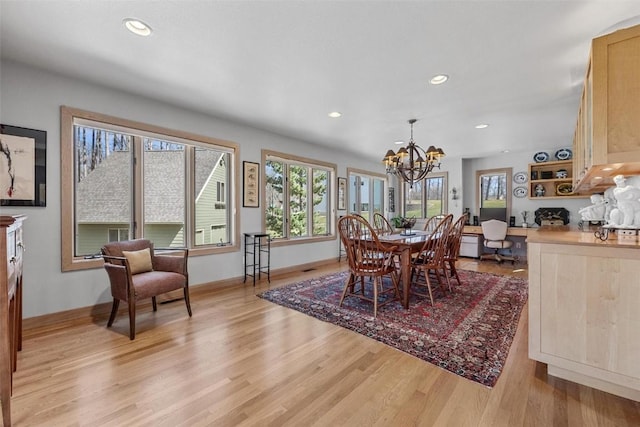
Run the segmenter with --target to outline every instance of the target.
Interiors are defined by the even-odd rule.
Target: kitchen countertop
[[[635,248],[640,249],[640,243],[637,236],[618,236],[614,233],[610,231],[608,239],[604,241],[594,236],[594,230],[586,231],[582,231],[576,228],[566,226],[541,227],[530,229],[526,239],[528,243],[562,244],[588,246],[614,247]]]

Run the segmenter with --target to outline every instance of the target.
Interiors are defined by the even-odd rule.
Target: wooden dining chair
[[[428,218],[424,225],[423,230],[424,231],[428,232],[432,232],[438,224],[444,217],[438,216],[433,216],[429,218]]]
[[[370,225],[370,224],[369,220],[359,213],[353,212],[348,215],[354,216],[359,218],[365,223]],[[362,233],[366,233],[366,229],[362,229],[361,231]]]
[[[375,212],[373,217],[374,223],[374,228],[378,234],[391,234],[395,231],[394,228],[384,215],[378,212]]]
[[[360,217],[353,215],[349,215],[339,219],[338,226],[340,237],[346,250],[350,273],[345,283],[339,305],[341,306],[345,298],[353,296],[373,303],[374,318],[376,317],[378,308],[393,301],[400,300],[400,295],[398,287],[398,278],[394,261],[394,252],[397,248],[396,246],[384,245],[380,242],[375,231],[367,221]],[[384,275],[390,277],[391,281],[386,283],[383,279]]]
[[[444,219],[439,222],[426,240],[417,256],[412,260],[411,271],[411,293],[421,296],[429,297],[433,306],[434,303],[431,277],[432,272],[439,286],[444,295],[445,289],[442,284],[445,280],[450,291],[451,289],[448,270],[445,265],[444,259],[449,239],[453,216],[448,214]],[[424,287],[429,293],[420,290]]]
[[[449,276],[451,279],[455,277],[459,285],[462,285],[456,267],[456,263],[458,259],[459,255],[463,232],[466,219],[466,215],[462,215],[451,226],[449,235],[449,239],[444,257],[444,262],[450,273]]]

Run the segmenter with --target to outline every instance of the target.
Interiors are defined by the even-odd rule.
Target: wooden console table
[[[12,374],[17,365],[17,351],[21,349],[22,333],[22,276],[24,247],[22,237],[22,224],[26,216],[0,216],[0,284],[0,397],[2,408],[3,425],[6,427],[11,426],[11,412],[10,403],[12,388]]]

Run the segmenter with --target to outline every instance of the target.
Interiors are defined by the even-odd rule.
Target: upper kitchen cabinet
[[[640,174],[640,76],[640,24],[592,40],[590,60],[586,75],[574,139],[573,152],[574,192],[589,194],[602,191],[614,185],[612,179],[615,175],[622,174],[626,176]]]

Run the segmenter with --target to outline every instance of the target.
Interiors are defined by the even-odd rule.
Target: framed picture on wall
[[[346,188],[347,184],[346,182],[346,178],[342,177],[338,177],[337,201],[337,210],[345,210],[346,208]]]
[[[46,131],[25,128],[0,124],[0,206],[46,206]]]
[[[259,195],[260,173],[260,165],[261,164],[247,161],[243,161],[243,207],[259,207]]]

